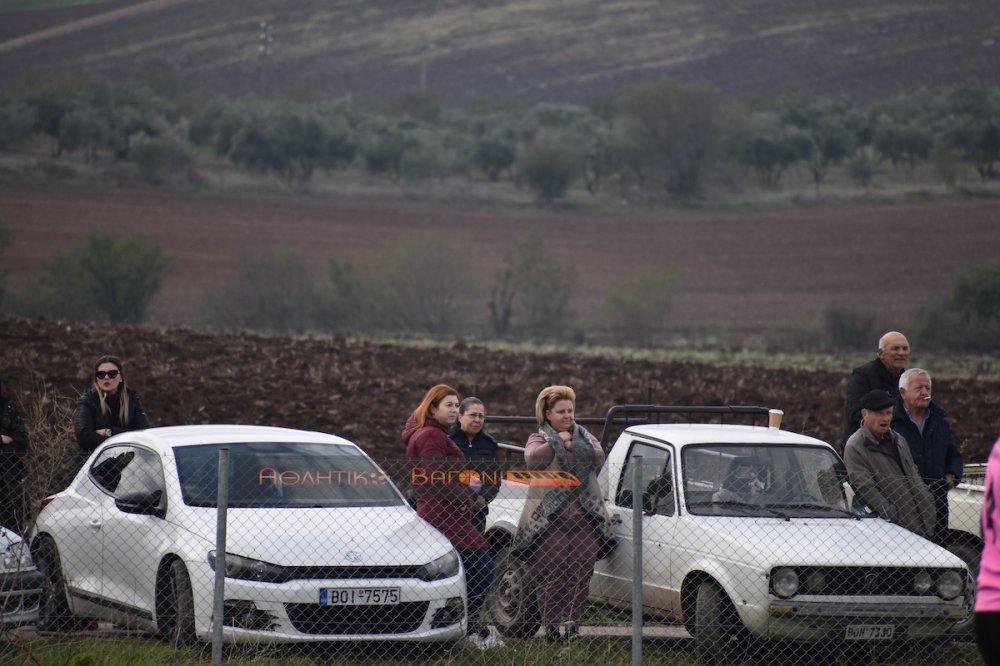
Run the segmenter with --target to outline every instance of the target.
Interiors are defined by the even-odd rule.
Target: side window
[[[90,470],[90,474],[94,482],[106,492],[114,494],[119,486],[123,470],[132,462],[135,456],[135,450],[128,446],[121,446],[107,449],[96,459]]]
[[[648,515],[673,515],[675,511],[675,501],[671,450],[635,440],[631,446],[626,463],[621,476],[615,503],[624,508],[631,508],[633,504],[633,496],[634,456],[641,455],[643,459],[642,480],[642,494],[643,512]]]
[[[140,492],[162,491],[164,487],[162,466],[158,455],[144,449],[131,446],[112,447],[103,452],[91,467],[90,474],[95,483],[105,491],[117,497]]]
[[[141,448],[132,448],[133,457],[130,462],[122,471],[120,480],[115,493],[116,497],[123,497],[131,494],[142,493],[146,494],[158,491],[162,493],[164,489],[164,479],[161,461],[157,454]]]

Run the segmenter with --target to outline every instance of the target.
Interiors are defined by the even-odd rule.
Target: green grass
[[[314,644],[304,647],[230,646],[223,657],[227,666],[302,666],[372,664],[383,666],[408,666],[416,664],[467,666],[481,666],[485,664],[511,664],[516,666],[589,664],[595,663],[626,666],[631,663],[631,647],[628,639],[584,637],[567,648],[549,645],[539,639],[508,641],[508,648],[484,653],[468,649],[459,649],[434,656],[420,655],[414,650],[387,648],[382,645],[365,646],[330,644]],[[207,645],[176,651],[151,638],[118,637],[106,638],[70,634],[37,636],[0,642],[0,664],[68,666],[194,666],[211,663],[211,648]],[[643,647],[643,664],[655,666],[691,666],[697,663],[690,640],[647,640]],[[982,663],[975,643],[968,642],[953,644],[930,653],[922,663],[958,666]],[[845,655],[841,663],[872,664],[909,664],[910,658],[898,653],[888,644],[857,654]],[[760,654],[736,663],[762,663],[760,657],[767,655],[763,663],[784,664],[804,663],[807,654],[799,645],[775,645]],[[762,648],[755,643],[748,647],[755,653]]]

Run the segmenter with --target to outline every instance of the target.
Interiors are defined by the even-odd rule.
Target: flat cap
[[[875,411],[879,411],[893,406],[895,402],[894,396],[884,390],[876,389],[868,392],[861,399],[861,407],[867,410]]]

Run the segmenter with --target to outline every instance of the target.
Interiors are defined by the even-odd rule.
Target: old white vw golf
[[[96,449],[67,490],[46,498],[31,540],[31,550],[47,580],[41,611],[41,625],[53,629],[67,626],[78,617],[99,618],[158,632],[175,645],[212,637],[214,571],[221,559],[216,551],[219,449],[229,449],[228,521],[225,559],[224,634],[227,641],[279,642],[353,640],[403,640],[448,645],[465,635],[465,585],[458,554],[445,537],[418,517],[386,475],[357,445],[338,436],[272,427],[214,425],[167,427],[120,434]]]

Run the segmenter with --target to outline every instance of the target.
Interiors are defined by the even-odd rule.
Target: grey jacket
[[[863,423],[861,428],[849,437],[845,446],[844,457],[850,482],[868,505],[877,515],[929,539],[933,536],[936,516],[936,512],[933,498],[920,476],[905,439],[894,431],[890,430],[885,438],[877,439]],[[893,453],[893,446],[899,454],[898,462]]]

